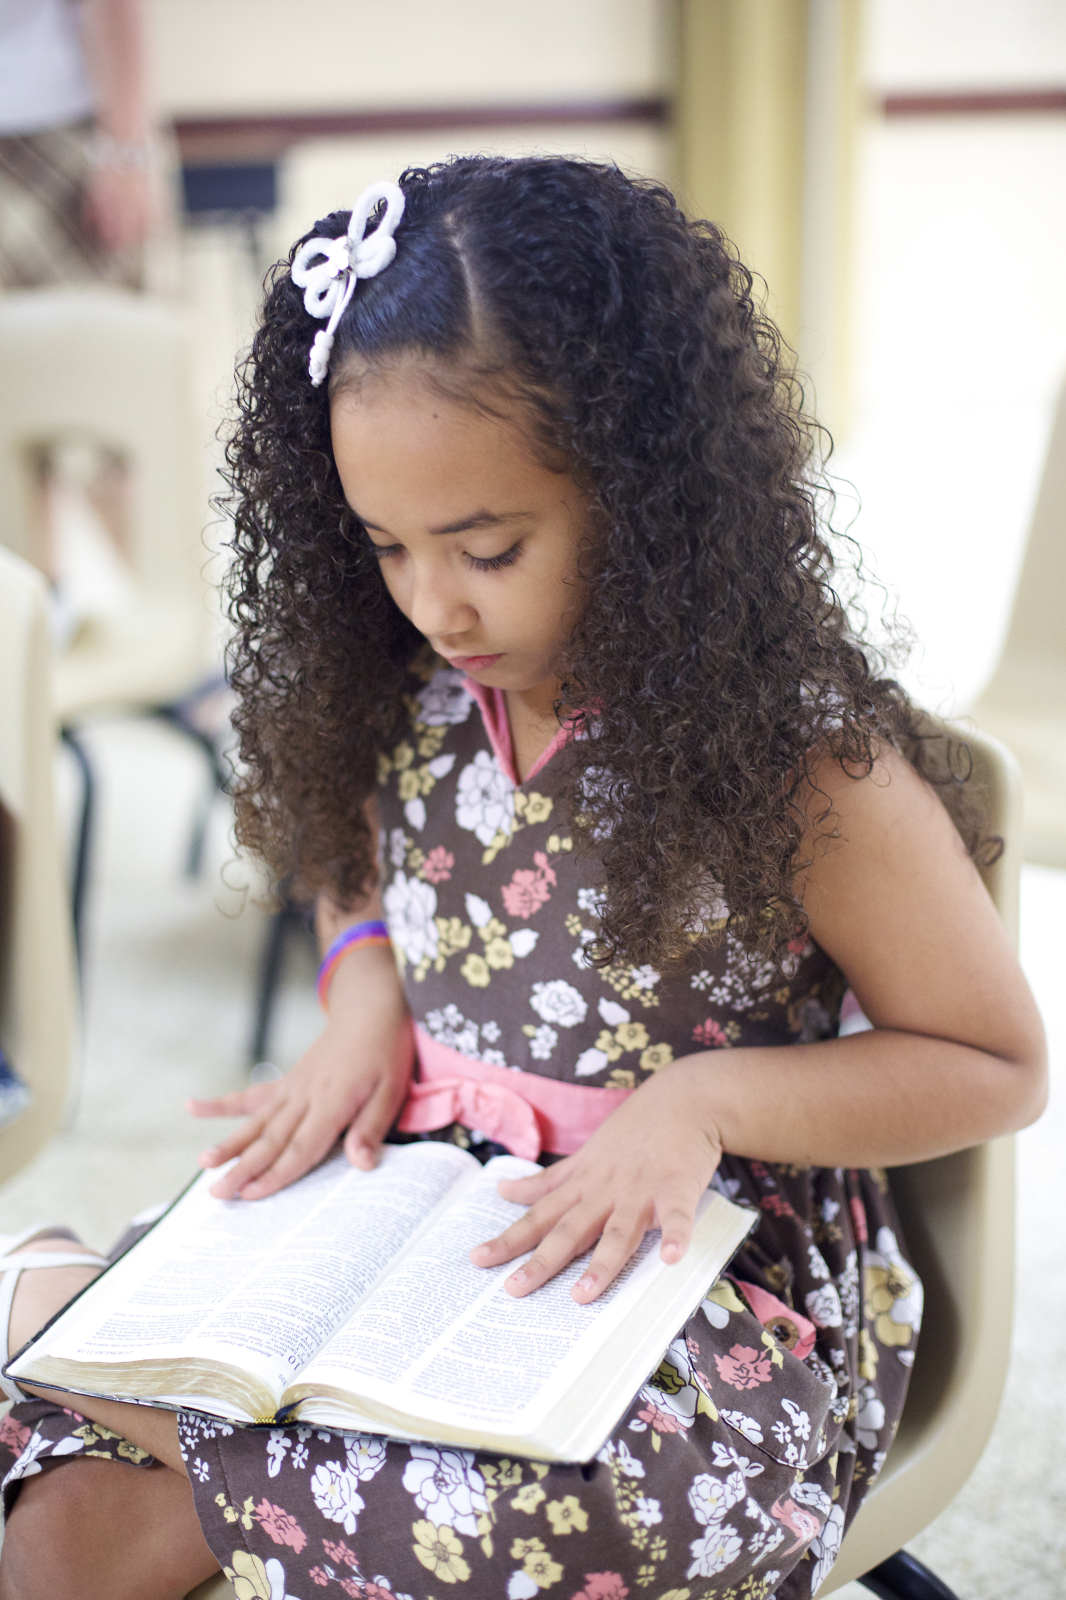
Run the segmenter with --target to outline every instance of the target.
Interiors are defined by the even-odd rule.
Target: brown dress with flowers
[[[683,1328],[595,1461],[561,1466],[297,1426],[254,1430],[182,1413],[179,1432],[205,1537],[244,1600],[304,1600],[317,1589],[378,1600],[424,1600],[448,1590],[475,1600],[617,1600],[646,1593],[650,1600],[807,1600],[825,1579],[860,1500],[881,1467],[901,1414],[920,1319],[921,1286],[905,1258],[883,1173],[776,1166],[726,1155],[714,1184],[759,1211],[761,1220],[739,1255]],[[410,733],[381,764],[385,906],[412,1013],[423,1037],[492,1069],[623,1091],[692,1049],[780,1045],[835,1036],[845,980],[828,956],[809,940],[791,950],[782,968],[749,954],[711,920],[686,969],[663,977],[647,965],[592,968],[584,954],[595,933],[598,896],[577,865],[560,801],[561,737],[521,785],[515,782],[501,702],[444,668],[412,700]],[[26,1476],[91,1453],[150,1470],[150,1457],[49,1402],[25,1402],[0,1425],[8,1508]],[[434,1133],[487,1155],[500,1151],[486,1131],[455,1124]]]

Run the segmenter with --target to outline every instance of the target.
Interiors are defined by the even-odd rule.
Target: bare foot
[[[21,1274],[16,1287],[8,1331],[8,1356],[13,1355],[46,1322],[78,1293],[98,1276],[103,1269],[95,1265],[87,1267],[68,1266],[27,1270]],[[11,1253],[14,1260],[19,1254],[40,1252],[96,1254],[86,1244],[66,1238],[46,1238],[29,1241],[18,1251]]]

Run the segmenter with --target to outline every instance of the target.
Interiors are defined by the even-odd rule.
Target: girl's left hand
[[[722,1158],[721,1136],[709,1114],[708,1079],[714,1071],[705,1060],[684,1058],[659,1071],[620,1105],[577,1153],[528,1178],[499,1183],[504,1199],[531,1206],[525,1215],[498,1237],[473,1249],[471,1259],[476,1266],[496,1266],[530,1250],[535,1252],[504,1284],[516,1298],[531,1293],[599,1240],[585,1273],[570,1293],[580,1303],[592,1302],[614,1280],[650,1228],[658,1227],[662,1234],[660,1257],[666,1264],[680,1261],[690,1244],[696,1208]]]

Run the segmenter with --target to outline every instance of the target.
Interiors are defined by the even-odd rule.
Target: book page
[[[569,1294],[588,1261],[586,1253],[530,1296],[517,1300],[502,1285],[524,1257],[493,1269],[477,1268],[468,1259],[473,1246],[498,1234],[527,1209],[502,1199],[496,1191],[496,1181],[534,1171],[529,1164],[502,1157],[491,1162],[438,1221],[420,1234],[390,1273],[292,1386],[300,1396],[343,1390],[426,1420],[525,1431],[548,1406],[556,1384],[574,1361],[588,1359],[588,1343],[599,1344],[661,1265],[658,1259],[659,1233],[648,1233],[621,1274],[604,1294],[587,1306],[575,1302]]]
[[[248,1372],[276,1394],[332,1335],[417,1229],[467,1174],[480,1170],[470,1155],[448,1144],[427,1142],[406,1146],[386,1146],[374,1171],[363,1173],[338,1154],[288,1188],[266,1199],[249,1202],[216,1200],[206,1192],[220,1172],[205,1173],[149,1236],[84,1294],[67,1315],[19,1360],[19,1370],[44,1355],[95,1365],[138,1361],[227,1362]]]

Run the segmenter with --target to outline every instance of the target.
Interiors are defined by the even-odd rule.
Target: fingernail
[[[523,1286],[527,1281],[527,1273],[523,1267],[511,1275],[508,1281],[517,1286]]]
[[[583,1293],[587,1293],[593,1290],[596,1285],[594,1277],[585,1273],[575,1286],[575,1290]]]
[[[474,1255],[480,1257],[484,1257],[490,1254],[490,1247],[487,1243],[476,1246],[473,1252]]]

